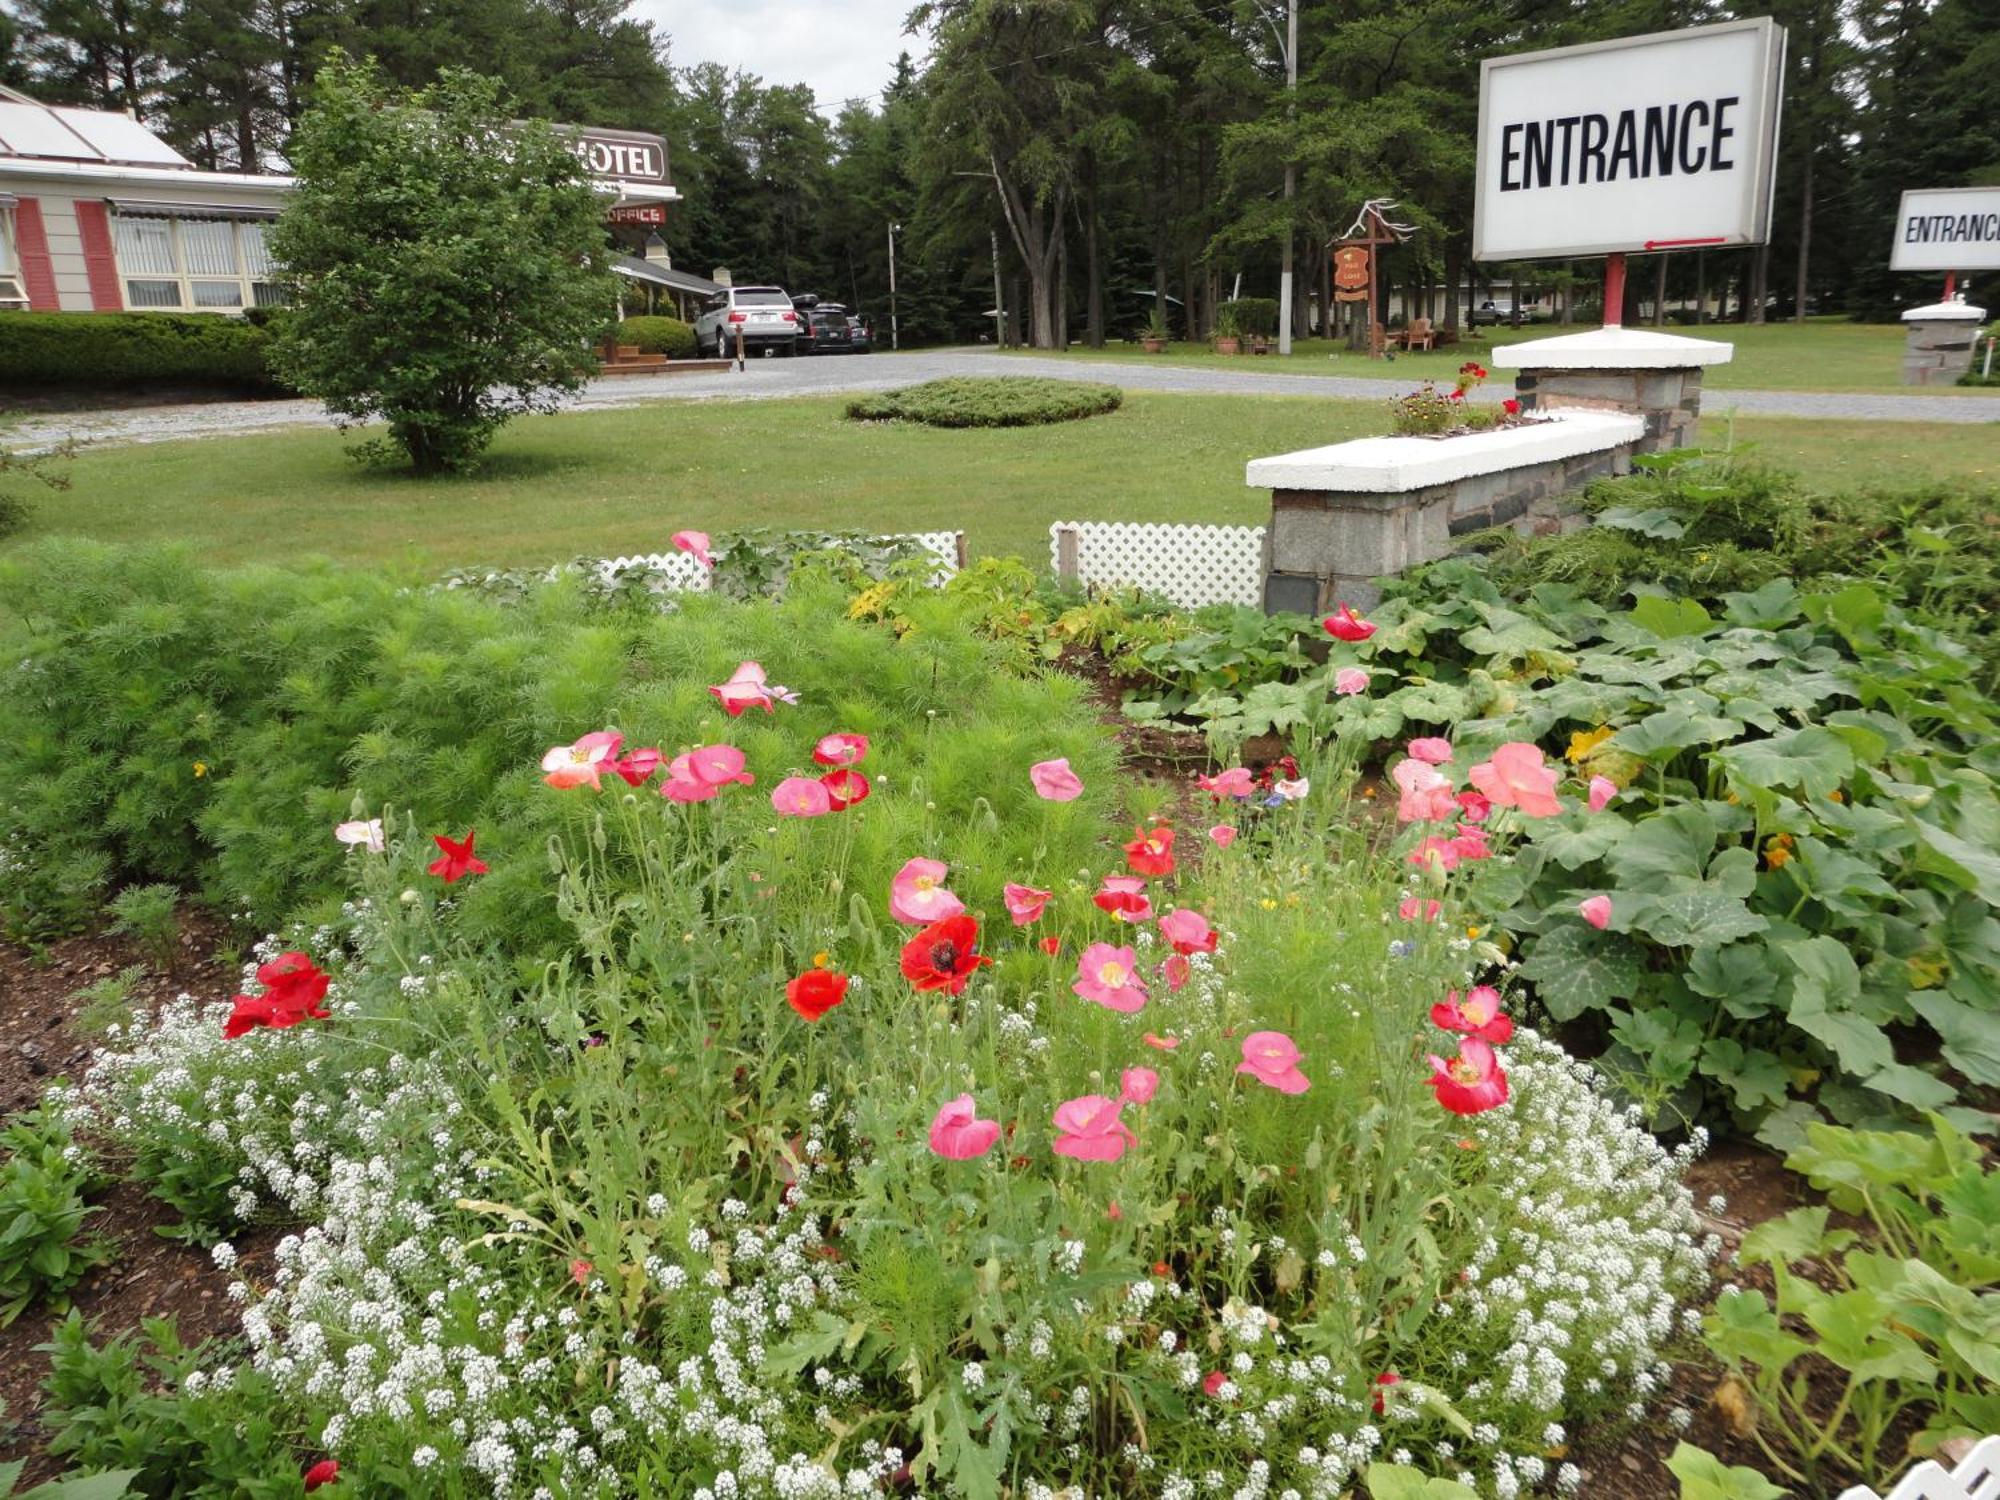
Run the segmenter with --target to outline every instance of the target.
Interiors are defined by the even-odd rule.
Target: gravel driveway
[[[968,348],[873,356],[752,359],[744,371],[679,375],[624,376],[594,381],[568,409],[583,410],[623,407],[661,400],[766,399],[880,389],[946,376],[1043,375],[1109,382],[1131,389],[1192,394],[1272,394],[1379,400],[1408,382],[1396,376],[1368,377],[1216,370],[1183,365],[1091,360],[1075,356],[1039,358]],[[72,436],[80,442],[127,444],[224,435],[302,425],[329,425],[331,420],[317,401],[268,399],[34,415],[0,429],[11,445],[32,450]],[[1711,390],[1707,394],[1707,412],[1888,421],[2000,422],[2000,397]],[[1495,403],[1506,395],[1505,387],[1496,383],[1476,391],[1475,399]]]

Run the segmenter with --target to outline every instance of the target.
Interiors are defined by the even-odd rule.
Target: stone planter
[[[1251,461],[1245,482],[1273,491],[1273,514],[1266,534],[1264,604],[1267,612],[1321,613],[1343,600],[1364,607],[1380,598],[1374,579],[1450,555],[1459,536],[1509,522],[1528,533],[1554,532],[1565,524],[1557,498],[1594,479],[1628,472],[1630,454],[1646,440],[1647,421],[1629,412],[1565,410],[1552,421],[1449,438],[1385,437],[1363,439]]]
[[[1644,419],[1646,431],[1637,451],[1652,453],[1683,447],[1692,441],[1699,415],[1704,366],[1727,363],[1733,358],[1733,344],[1615,326],[1579,334],[1546,338],[1495,348],[1490,363],[1496,368],[1516,370],[1515,391],[1524,412],[1543,414],[1570,410],[1635,412]]]
[[[1214,340],[1214,351],[1219,355],[1227,355],[1231,356],[1240,355],[1242,351],[1242,343],[1239,336],[1225,336],[1217,335]]]

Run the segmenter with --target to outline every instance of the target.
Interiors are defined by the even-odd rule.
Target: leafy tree
[[[283,376],[348,420],[386,419],[390,438],[362,445],[361,455],[377,459],[400,447],[420,474],[462,468],[515,412],[552,409],[561,395],[578,389],[594,365],[589,340],[603,326],[614,300],[601,207],[575,156],[547,124],[519,123],[496,81],[453,69],[413,96],[398,96],[374,65],[336,56],[318,74],[314,100],[291,143],[298,184],[274,230],[272,246],[293,305],[278,325],[271,360]]]

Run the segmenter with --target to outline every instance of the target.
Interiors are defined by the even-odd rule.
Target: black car
[[[851,353],[851,331],[849,318],[844,307],[837,304],[821,303],[812,310],[810,318],[812,333],[806,348],[809,353]]]
[[[867,353],[872,351],[872,334],[865,320],[861,316],[849,315],[847,320],[850,332],[849,350],[854,353]]]

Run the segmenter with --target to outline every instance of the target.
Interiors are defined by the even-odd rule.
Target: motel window
[[[236,311],[250,306],[272,306],[283,301],[266,244],[266,226],[262,221],[209,215],[120,211],[113,220],[115,249],[128,305],[136,309]]]
[[[13,199],[0,194],[0,308],[22,309],[27,306],[25,290],[19,274],[13,217]]]

